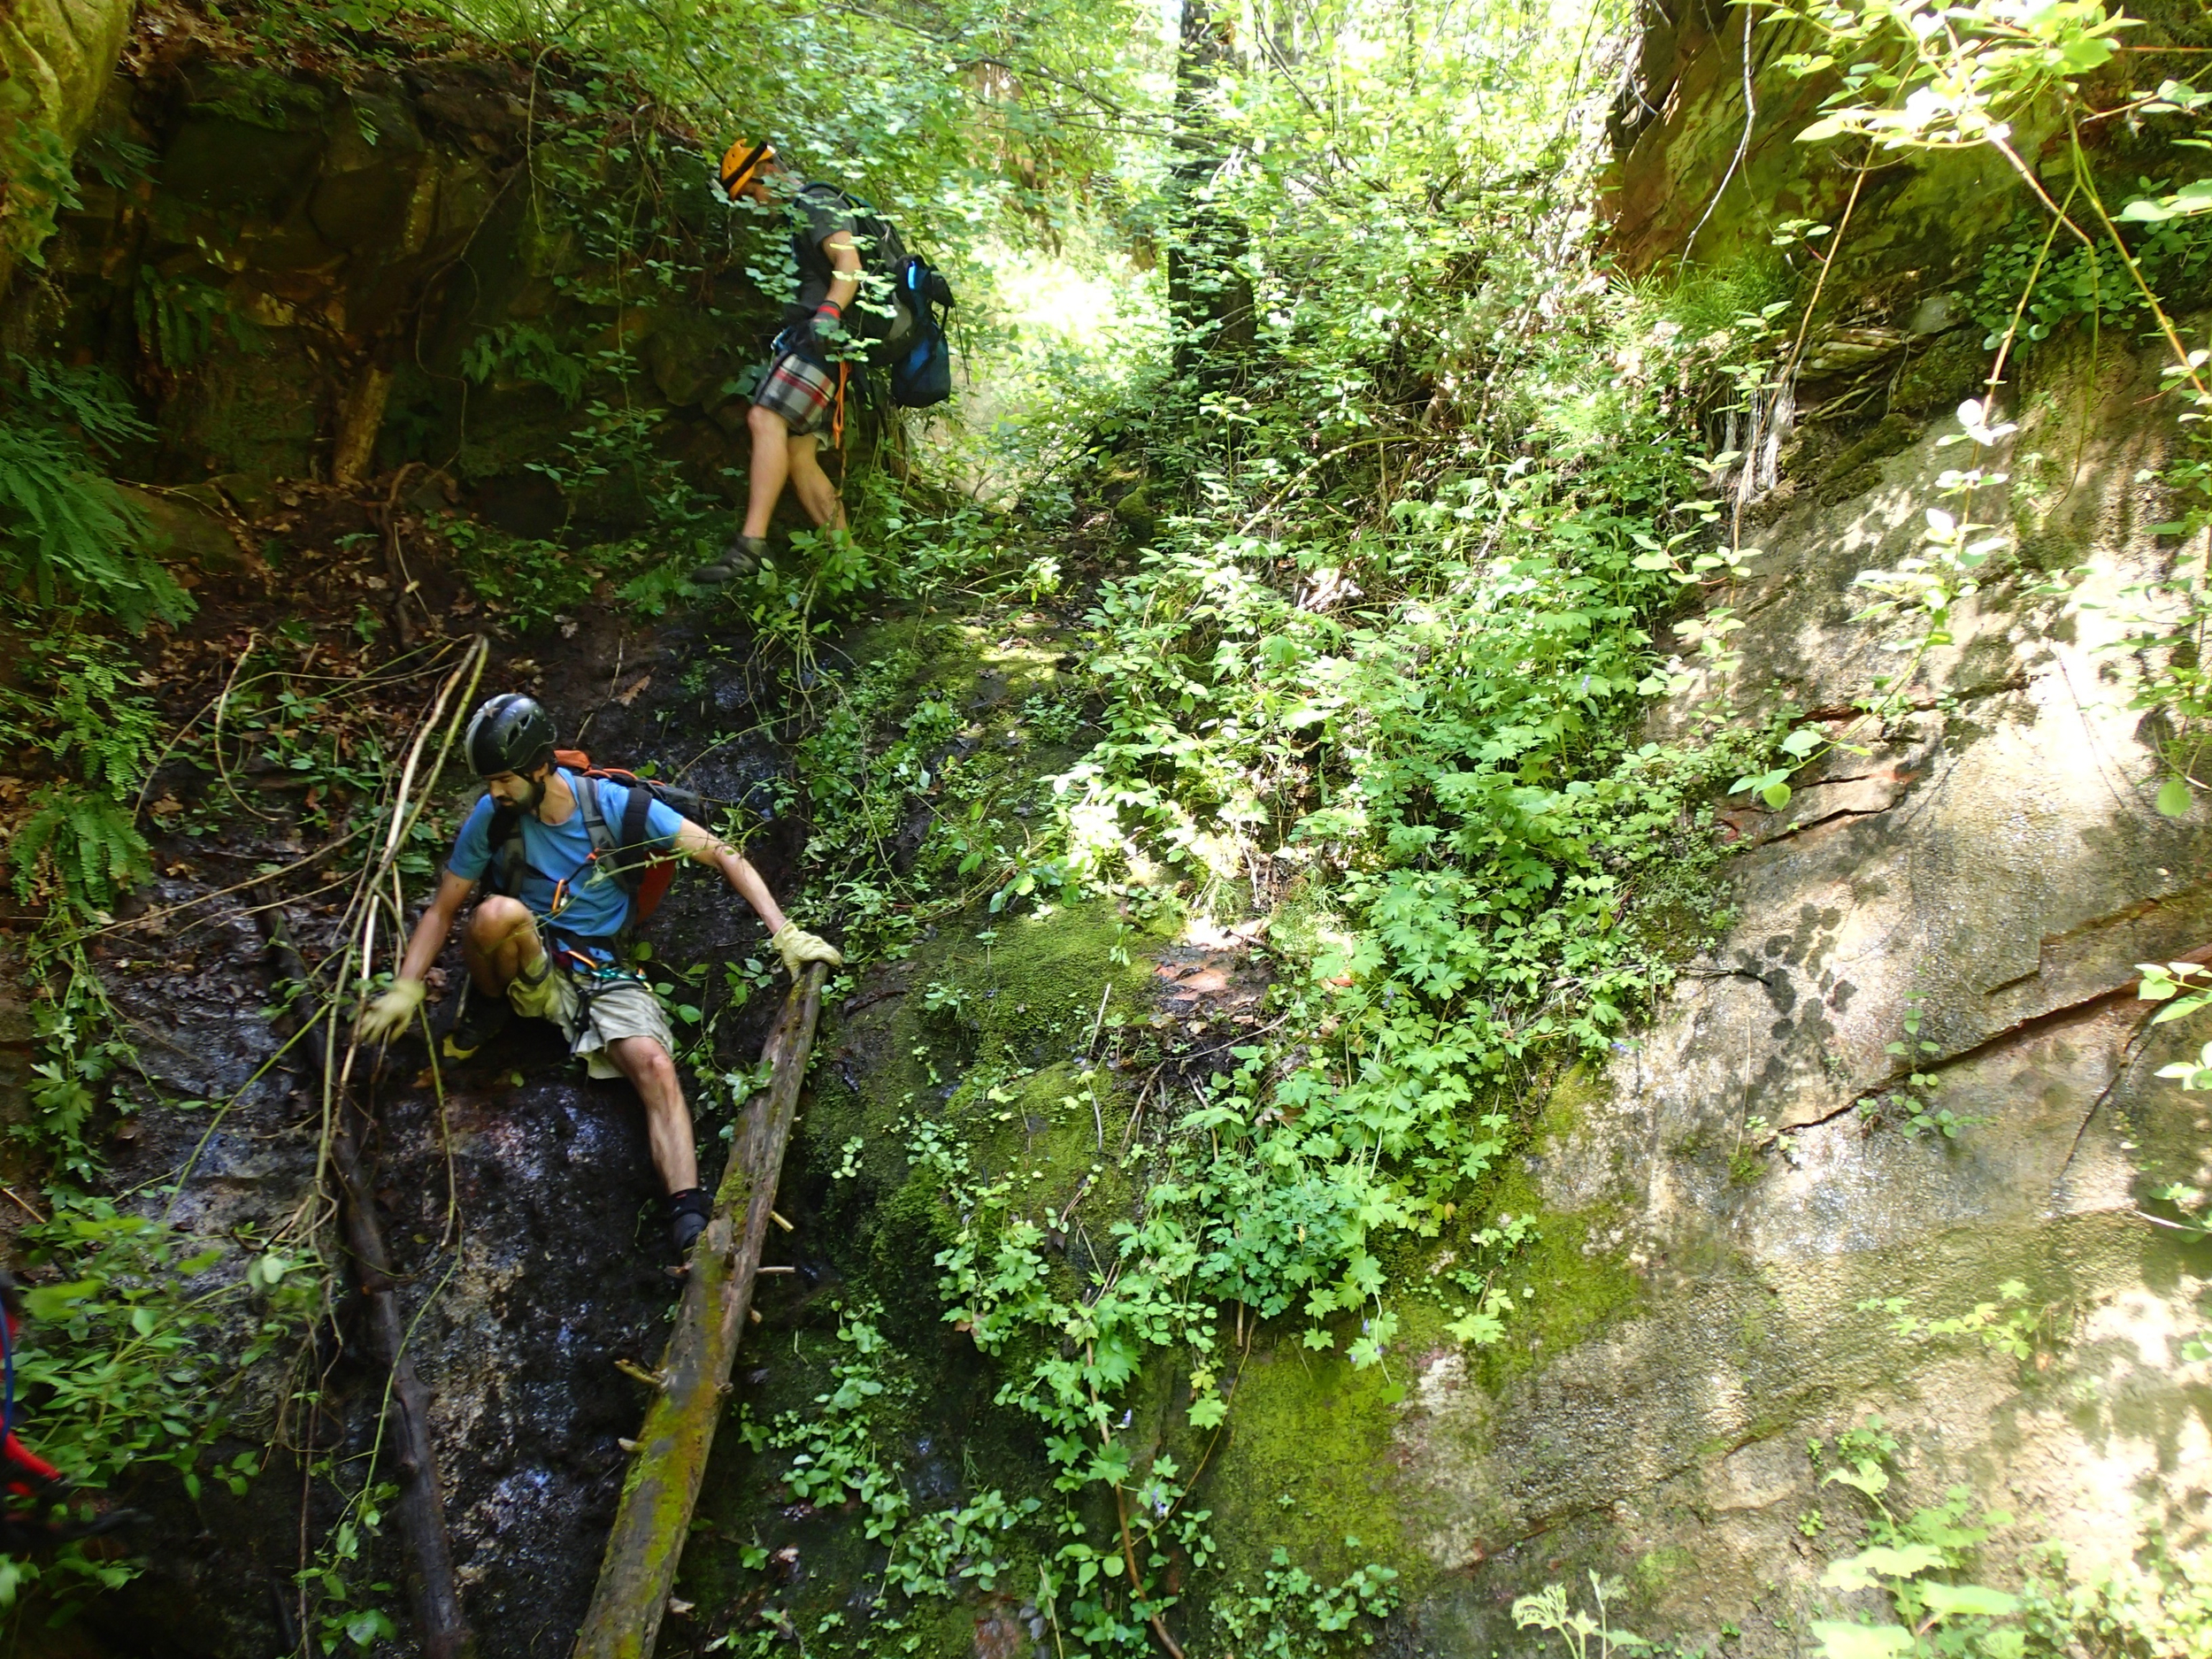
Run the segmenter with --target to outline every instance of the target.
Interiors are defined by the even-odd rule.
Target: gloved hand
[[[818,304],[807,325],[808,334],[817,351],[826,355],[842,339],[841,308],[833,302],[825,300]]]
[[[798,929],[795,925],[787,920],[770,938],[770,944],[779,954],[787,971],[796,979],[807,963],[820,962],[834,967],[843,964],[841,952],[817,935]]]
[[[390,988],[369,1004],[358,1018],[356,1026],[356,1038],[365,1045],[388,1041],[403,1033],[419,1011],[426,995],[426,986],[421,979],[396,979]]]

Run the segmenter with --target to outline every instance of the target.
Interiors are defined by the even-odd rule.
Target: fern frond
[[[28,904],[37,897],[39,871],[58,832],[65,821],[65,813],[58,804],[48,804],[36,809],[18,826],[11,840],[8,856],[12,869],[12,886],[19,899]]]
[[[51,784],[35,795],[33,810],[14,832],[8,852],[16,893],[26,903],[44,897],[83,913],[108,910],[125,890],[152,874],[150,846],[135,827],[129,810],[119,802],[72,784]]]
[[[179,620],[191,610],[187,595],[146,549],[150,530],[142,514],[113,483],[88,466],[82,447],[53,426],[0,417],[0,579],[11,587],[33,588],[42,604],[55,603],[65,588],[111,611],[135,629],[154,615]]]

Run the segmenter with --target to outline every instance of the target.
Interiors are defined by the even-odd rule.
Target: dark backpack
[[[942,314],[955,304],[954,294],[942,273],[918,255],[905,258],[895,291],[898,302],[912,319],[916,331],[891,363],[890,400],[895,407],[928,408],[949,399],[953,389],[950,348]]]
[[[607,780],[623,785],[628,792],[619,826],[610,826],[603,814],[595,787],[576,791],[591,849],[590,862],[603,866],[632,899],[625,934],[635,932],[656,911],[674,877],[677,859],[653,852],[646,822],[650,805],[657,799],[692,822],[703,822],[706,802],[695,792],[618,769],[595,767],[584,751],[555,750],[554,764],[588,780]],[[491,857],[484,876],[491,891],[518,897],[526,869],[518,808],[495,806],[488,832]]]

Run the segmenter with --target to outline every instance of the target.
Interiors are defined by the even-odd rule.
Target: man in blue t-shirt
[[[602,826],[620,826],[631,791],[614,780],[587,778],[555,764],[552,723],[534,699],[511,693],[490,699],[473,716],[464,743],[471,764],[488,787],[462,826],[436,893],[411,933],[393,985],[362,1013],[356,1030],[363,1042],[384,1041],[403,1033],[424,1004],[426,975],[477,881],[496,863],[495,892],[477,903],[462,937],[471,981],[467,1012],[445,1043],[448,1055],[464,1058],[489,1039],[509,1010],[556,1022],[594,1079],[629,1078],[644,1104],[651,1156],[667,1187],[672,1243],[684,1256],[706,1225],[711,1201],[699,1184],[692,1122],[674,1067],[671,1029],[650,987],[621,965],[612,948],[629,918],[632,895],[618,877],[594,859],[589,818],[594,807]],[[842,963],[837,949],[788,921],[749,861],[657,799],[646,809],[646,842],[652,853],[690,859],[718,870],[772,930],[770,941],[795,978],[809,962]],[[515,825],[512,843],[495,848],[490,836],[501,811]]]

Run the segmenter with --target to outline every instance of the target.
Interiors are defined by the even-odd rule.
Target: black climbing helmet
[[[464,744],[470,767],[481,779],[509,772],[525,776],[552,762],[556,735],[550,719],[537,701],[522,694],[510,693],[495,696],[484,703],[472,718]]]

